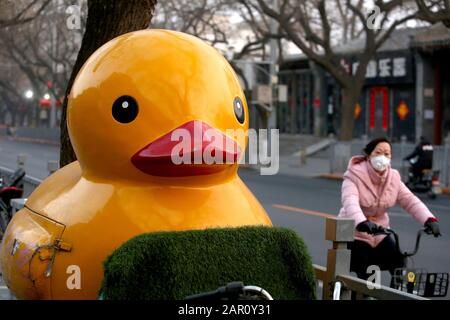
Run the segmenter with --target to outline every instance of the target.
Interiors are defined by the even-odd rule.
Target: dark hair
[[[390,141],[387,138],[381,137],[379,138],[374,139],[367,144],[363,150],[367,157],[368,156],[371,154],[378,144],[384,142],[389,144],[392,150],[392,145]]]

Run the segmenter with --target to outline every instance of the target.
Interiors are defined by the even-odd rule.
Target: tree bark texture
[[[352,140],[353,136],[354,122],[354,117],[355,107],[359,99],[360,95],[362,91],[362,86],[358,85],[353,87],[347,88],[343,88],[342,91],[341,119],[341,128],[339,138],[339,140],[344,141],[348,141]]]
[[[61,132],[60,141],[61,145],[60,154],[60,168],[76,160],[76,156],[71,144],[66,123],[68,96],[76,76],[87,59],[101,46],[110,40],[120,35],[134,31],[148,28],[152,18],[157,0],[88,0],[88,14],[86,24],[86,28],[78,55],[68,83],[62,108],[61,124],[60,126]]]

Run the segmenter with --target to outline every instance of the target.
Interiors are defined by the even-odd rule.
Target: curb
[[[323,174],[318,177],[324,179],[339,181],[342,181],[343,179],[343,175],[341,174]]]
[[[239,164],[238,168],[241,169],[253,169],[253,167],[251,165],[247,164]]]
[[[261,167],[257,165],[247,164],[239,164],[239,169],[252,170],[259,170],[260,168]]]

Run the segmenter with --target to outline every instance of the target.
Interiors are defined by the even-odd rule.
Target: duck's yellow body
[[[68,126],[71,139],[78,160],[62,168],[44,181],[29,198],[25,208],[16,213],[8,227],[3,240],[0,255],[4,280],[18,299],[96,299],[103,275],[102,263],[113,250],[132,237],[147,232],[185,230],[248,225],[272,225],[266,212],[237,175],[238,161],[245,149],[245,143],[227,129],[248,129],[248,111],[244,96],[236,76],[227,62],[216,50],[194,37],[181,33],[162,30],[145,30],[124,35],[109,42],[95,52],[79,72],[71,91],[68,110]],[[175,143],[169,137],[178,127],[191,134],[199,128],[204,130],[193,149],[192,154],[212,146],[210,137],[203,132],[209,128],[225,141],[233,143],[231,147],[215,145],[213,154],[228,155],[231,162],[215,164],[206,163],[174,164],[170,155]],[[189,154],[186,148],[179,155]]]

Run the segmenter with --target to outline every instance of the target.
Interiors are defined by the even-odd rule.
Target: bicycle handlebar
[[[243,282],[233,282],[224,286],[212,291],[196,294],[186,297],[186,300],[215,300],[224,298],[231,299],[236,299],[243,291]]]
[[[206,292],[192,295],[185,298],[185,300],[196,301],[227,299],[230,300],[239,300],[240,297],[251,294],[255,296],[255,294],[263,300],[273,300],[272,296],[265,290],[259,287],[255,286],[246,286],[241,282],[230,282],[230,283],[213,291]]]
[[[388,228],[384,228],[380,227],[379,232],[374,233],[374,235],[379,234],[384,234],[388,235],[391,234],[394,236],[395,240],[396,249],[400,255],[401,255],[406,258],[406,257],[410,257],[415,255],[418,251],[422,234],[423,234],[427,233],[426,228],[422,228],[418,230],[416,237],[416,239],[415,246],[413,251],[406,251],[402,252],[400,248],[399,237],[397,233],[393,230]]]

